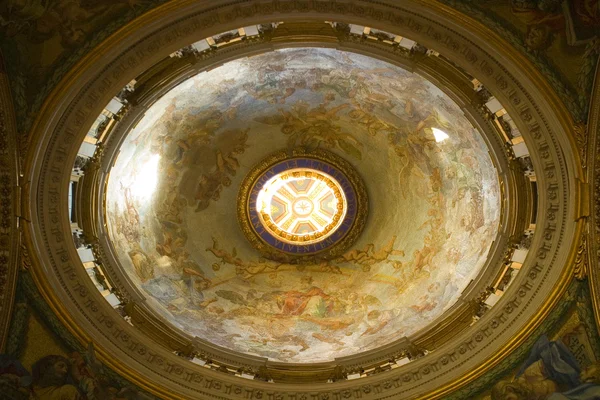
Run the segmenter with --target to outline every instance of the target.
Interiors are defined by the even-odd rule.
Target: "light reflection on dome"
[[[287,171],[277,174],[264,184],[257,197],[256,207],[262,223],[269,232],[287,243],[300,243],[307,244],[319,242],[330,236],[339,226],[342,222],[346,213],[347,205],[343,191],[339,183],[332,177],[320,171],[304,168]]]
[[[449,138],[449,135],[445,132],[437,128],[431,128],[436,142],[438,143],[443,141]]]
[[[130,189],[133,196],[142,200],[150,198],[153,194],[156,188],[158,181],[158,165],[161,157],[157,154],[148,157],[150,158],[137,169],[135,179],[131,184]]]

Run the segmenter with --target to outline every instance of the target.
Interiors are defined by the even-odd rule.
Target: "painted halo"
[[[238,211],[238,218],[243,232],[252,245],[264,255],[272,259],[283,260],[287,262],[310,261],[335,257],[347,249],[358,237],[364,226],[368,212],[367,194],[362,180],[352,166],[342,158],[332,153],[320,149],[315,151],[295,150],[291,154],[285,150],[268,157],[251,170],[244,180],[240,188]]]

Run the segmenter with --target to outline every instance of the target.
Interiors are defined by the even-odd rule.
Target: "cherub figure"
[[[219,247],[219,243],[215,237],[212,237],[213,244],[212,247],[207,247],[206,250],[212,253],[216,257],[220,259],[222,264],[228,264],[232,265],[241,266],[244,264],[242,260],[236,257],[237,255],[237,251],[234,247],[231,254],[227,251]]]
[[[383,245],[379,250],[375,250],[375,245],[371,243],[366,245],[363,250],[357,249],[353,249],[347,252],[337,259],[335,261],[339,263],[348,262],[352,262],[361,265],[364,271],[369,271],[371,266],[388,260],[389,257],[393,255],[404,256],[405,252],[402,250],[398,250],[393,248],[397,236],[394,235],[389,242]]]

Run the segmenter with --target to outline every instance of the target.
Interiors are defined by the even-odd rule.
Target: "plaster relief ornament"
[[[360,233],[365,224],[368,208],[368,201],[363,182],[351,165],[340,157],[323,150],[308,152],[300,148],[293,151],[295,156],[290,157],[288,152],[284,151],[268,157],[249,173],[240,188],[238,214],[242,230],[252,245],[269,258],[283,260],[287,262],[302,262],[329,259],[339,255],[351,245]]]

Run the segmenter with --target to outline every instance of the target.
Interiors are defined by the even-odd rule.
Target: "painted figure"
[[[32,391],[34,398],[41,400],[82,400],[83,398],[70,374],[71,365],[68,359],[62,356],[56,355],[49,355],[38,360],[32,367],[33,386]]]
[[[535,344],[528,358],[517,372],[513,380],[502,380],[493,387],[491,394],[492,400],[595,400],[600,399],[600,382],[598,374],[598,363],[582,370],[577,361],[569,349],[560,341],[551,342],[544,334]]]
[[[2,386],[3,394],[11,397],[24,399],[29,398],[31,388],[32,378],[30,374],[23,366],[20,361],[11,356],[4,354],[0,354],[0,388]]]
[[[285,292],[278,296],[277,301],[283,315],[300,315],[303,313],[312,297],[318,296],[323,300],[329,300],[330,296],[325,293],[319,288],[313,287],[306,292],[292,291]],[[328,303],[327,308],[330,309],[332,303]]]

